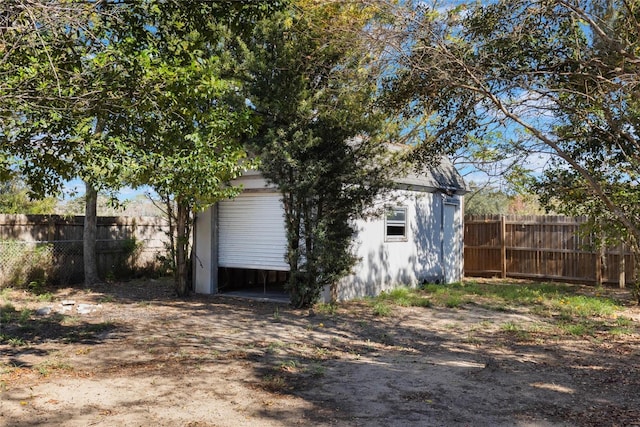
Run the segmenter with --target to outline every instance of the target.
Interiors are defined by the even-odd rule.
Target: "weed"
[[[338,307],[337,304],[333,303],[321,303],[316,305],[316,309],[318,312],[323,314],[332,316],[336,315]]]
[[[326,369],[325,367],[321,365],[316,363],[313,363],[308,366],[307,370],[312,376],[316,377],[320,377],[325,375]]]
[[[514,339],[522,341],[527,341],[531,340],[531,336],[529,330],[523,326],[512,321],[504,322],[500,327],[501,331],[508,332]]]
[[[281,321],[281,317],[279,311],[279,307],[276,306],[273,314],[273,318],[274,322],[279,322]]]
[[[173,354],[174,358],[178,360],[184,360],[189,358],[190,357],[190,353],[187,351],[183,349],[181,349],[181,350]]]
[[[7,339],[6,338],[7,343],[11,346],[13,347],[17,347],[26,346],[27,345],[25,341],[21,338],[17,337],[11,337]]]
[[[31,318],[32,314],[32,311],[28,309],[23,309],[20,313],[19,317],[18,318],[18,323],[22,325],[26,324]]]
[[[77,316],[72,316],[64,315],[60,323],[64,325],[68,325],[70,326],[79,324],[81,319]]]
[[[280,349],[284,347],[284,344],[280,342],[276,341],[268,344],[266,351],[269,353],[277,353],[279,350]]]
[[[391,307],[385,303],[383,302],[376,302],[373,306],[373,314],[377,316],[384,317],[391,315],[392,311]]]
[[[287,361],[283,361],[280,365],[280,370],[288,372],[294,372],[298,370],[298,363],[294,360],[289,360]]]
[[[326,348],[322,347],[316,347],[314,350],[314,356],[319,359],[325,359],[329,357],[330,355],[330,350]]]
[[[103,295],[99,300],[98,299],[99,303],[107,303],[112,302],[116,299],[115,298],[114,296],[110,294],[105,294],[107,295]]]
[[[276,393],[281,392],[287,388],[287,384],[286,380],[283,376],[279,375],[267,375],[263,377],[263,381],[262,385],[265,390]]]
[[[444,301],[444,305],[448,308],[458,308],[466,302],[461,296],[457,295],[449,295]]]
[[[0,308],[0,323],[4,324],[12,321],[15,313],[16,311],[14,306],[10,303],[6,303],[1,307]]]
[[[32,293],[36,295],[39,295],[44,293],[44,283],[39,281],[32,281],[27,285],[27,289]]]
[[[583,295],[566,295],[562,297],[550,300],[550,305],[562,314],[572,317],[592,317],[596,316],[600,317],[611,316],[620,308],[613,300],[606,298],[585,296]]]
[[[480,322],[479,326],[483,329],[487,329],[491,327],[493,323],[491,320],[484,320]]]
[[[419,290],[406,287],[398,287],[388,292],[384,292],[376,299],[383,301],[387,301],[394,304],[407,307],[411,306],[420,307],[431,307],[431,301],[423,295],[425,294]]]
[[[52,360],[48,360],[34,367],[40,375],[45,377],[49,375],[54,371],[61,370],[68,371],[72,371],[73,367],[66,363],[60,361]]]
[[[42,293],[37,296],[37,300],[40,302],[51,302],[53,299],[53,294],[49,293],[51,292],[45,292],[47,293]]]
[[[508,321],[500,325],[500,329],[507,332],[517,332],[523,330],[520,325],[512,321]]]
[[[633,326],[633,322],[634,323],[632,319],[622,316],[618,317],[617,317],[615,322],[618,326],[623,327],[629,327]]]
[[[558,326],[563,333],[576,336],[585,336],[589,335],[592,336],[595,332],[595,326],[593,322],[582,321],[580,322],[570,322],[572,323],[565,322],[559,323]]]
[[[89,332],[98,333],[107,331],[113,329],[115,326],[113,322],[109,321],[105,321],[97,324],[92,324],[88,325],[86,331]]]
[[[468,344],[479,345],[482,341],[481,339],[474,335],[470,333],[463,339],[463,342]]]
[[[623,335],[632,335],[635,331],[631,328],[627,327],[614,327],[610,329],[609,333],[612,335],[618,336]]]

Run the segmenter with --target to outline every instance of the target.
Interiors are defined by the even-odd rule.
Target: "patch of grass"
[[[11,293],[12,289],[13,288],[7,287],[0,289],[0,298],[6,301],[7,300],[9,299],[9,294]]]
[[[292,372],[297,372],[299,368],[299,363],[295,360],[287,360],[280,363],[280,369],[281,371]]]
[[[432,302],[436,305],[455,308],[467,303],[476,301],[482,306],[495,311],[508,311],[514,307],[526,307],[534,314],[546,317],[554,316],[558,319],[568,321],[574,318],[603,317],[611,317],[622,307],[613,299],[597,294],[595,296],[577,295],[573,286],[559,283],[480,283],[473,281],[468,282],[441,285],[437,284],[428,284],[423,287],[424,292],[430,295]]]
[[[382,317],[390,316],[392,312],[392,310],[390,306],[384,302],[375,302],[372,307],[374,315]]]
[[[16,337],[12,337],[7,340],[7,342],[10,346],[15,347],[25,346],[27,345],[23,338]]]
[[[112,302],[116,299],[115,298],[113,295],[109,294],[105,294],[97,301],[100,303],[107,303]]]
[[[502,331],[511,332],[517,332],[523,330],[521,326],[518,324],[512,321],[508,321],[499,326]]]
[[[468,300],[460,295],[452,294],[445,297],[443,301],[444,306],[448,308],[458,308],[464,304],[468,302]]]
[[[107,331],[112,329],[115,328],[115,324],[113,322],[109,321],[105,321],[97,324],[91,324],[87,326],[86,330],[87,332],[98,333]]]
[[[0,323],[5,324],[13,321],[16,311],[14,306],[10,303],[6,303],[1,307],[0,308]]]
[[[500,330],[508,333],[516,339],[522,341],[527,341],[531,339],[531,334],[527,328],[515,322],[511,321],[508,321],[500,325]]]
[[[27,286],[28,291],[33,294],[38,295],[45,293],[46,291],[45,292],[44,282],[40,281],[31,281]]]
[[[286,380],[283,376],[279,375],[265,375],[262,380],[262,385],[263,389],[271,392],[278,393],[283,391],[289,387]]]
[[[70,364],[55,360],[48,360],[44,362],[34,366],[34,368],[40,375],[45,377],[50,375],[53,371],[72,371],[73,367]]]
[[[456,283],[456,284],[445,285],[429,284],[424,287],[424,292],[430,296],[430,301],[433,301],[434,305],[447,307],[450,308],[457,308],[464,304],[470,302],[469,293],[472,295],[477,295],[473,288],[466,288],[461,284]]]
[[[595,322],[585,321],[578,321],[576,322],[562,322],[558,323],[558,327],[564,334],[578,336],[592,336],[596,333],[597,325]]]
[[[604,317],[611,316],[621,308],[612,300],[608,298],[579,295],[565,295],[559,298],[550,299],[548,303],[551,307],[560,313],[572,317]]]
[[[314,354],[313,356],[317,359],[323,360],[329,358],[332,352],[328,349],[323,347],[315,347],[314,350]]]
[[[322,314],[333,316],[336,315],[338,307],[336,303],[320,303],[315,306],[315,307],[318,312]]]
[[[31,318],[32,314],[33,314],[31,310],[27,309],[23,309],[20,313],[17,320],[20,325],[25,325]]]
[[[46,293],[39,294],[37,297],[38,302],[51,302],[53,299],[53,294],[49,292],[44,292]]]
[[[631,327],[635,324],[634,323],[633,319],[623,316],[621,316],[616,318],[615,322],[617,326],[624,327]]]
[[[270,342],[267,346],[266,351],[269,353],[276,353],[285,346],[282,342],[276,341],[272,342]]]
[[[632,335],[634,334],[634,330],[633,328],[625,327],[617,326],[619,327],[614,327],[609,330],[610,334],[615,336],[628,335]]]
[[[467,343],[465,344],[479,345],[482,343],[482,339],[470,332],[466,335],[466,337],[462,339],[462,342]]]
[[[5,342],[9,345],[13,347],[19,347],[27,345],[27,343],[21,338],[2,333],[0,333],[0,342]]]
[[[60,323],[63,325],[71,326],[79,324],[81,320],[79,316],[69,315],[64,315],[61,320]]]
[[[311,375],[315,377],[321,377],[325,375],[326,369],[325,367],[317,363],[311,363],[306,369],[307,372]]]
[[[407,307],[411,306],[416,307],[431,307],[431,302],[425,295],[425,293],[419,290],[406,287],[399,287],[389,291],[381,293],[377,298],[378,301],[383,301],[398,305]]]

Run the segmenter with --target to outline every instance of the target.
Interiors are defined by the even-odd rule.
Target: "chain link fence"
[[[0,240],[0,287],[9,286],[26,286],[32,283],[45,284],[72,284],[82,282],[83,278],[83,240],[37,241]],[[148,242],[132,239],[120,240],[98,240],[96,246],[96,254],[99,274],[104,278],[115,279],[123,278],[138,274],[154,274],[158,267],[158,255],[164,252],[164,247],[149,247]]]

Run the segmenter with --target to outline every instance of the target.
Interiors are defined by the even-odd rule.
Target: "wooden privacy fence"
[[[32,215],[0,215],[0,287],[10,285],[19,286],[33,282],[47,282],[63,284],[77,283],[83,281],[83,216]],[[163,268],[159,255],[167,254],[168,226],[164,219],[153,217],[98,217],[96,252],[99,275],[104,278],[124,278],[142,274],[154,274]]]
[[[464,249],[464,268],[466,276],[488,276],[576,281],[594,283],[616,283],[623,287],[633,279],[634,275],[633,257],[630,251],[623,245],[613,248],[597,248],[590,236],[579,232],[580,225],[587,220],[583,217],[494,215],[465,216]]]

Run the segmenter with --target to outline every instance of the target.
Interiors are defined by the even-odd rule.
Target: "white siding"
[[[219,256],[218,261],[220,267],[278,270],[289,270],[288,265],[285,261],[287,243],[282,203],[279,194],[269,192],[267,193],[245,193],[232,200],[223,201],[218,204]]]

